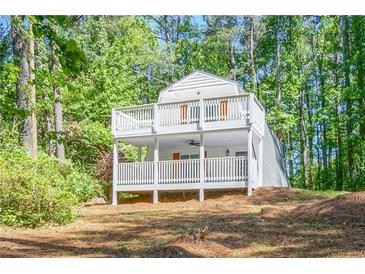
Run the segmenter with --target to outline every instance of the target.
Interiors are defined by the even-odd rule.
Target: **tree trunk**
[[[35,82],[34,84],[35,78],[34,70],[35,68],[35,58],[34,41],[34,37],[32,27],[32,23],[29,23],[29,57],[28,55],[29,61],[29,76],[30,84],[29,88],[30,90],[29,97],[29,101],[31,113],[30,120],[30,133],[29,131],[30,137],[30,154],[33,159],[37,158],[37,130],[36,107],[36,95]]]
[[[353,188],[352,184],[353,180],[352,179],[354,167],[353,153],[352,134],[353,130],[352,113],[352,100],[350,95],[351,91],[349,90],[350,84],[350,74],[349,51],[349,22],[348,16],[342,16],[343,26],[343,41],[342,39],[343,45],[342,49],[343,51],[343,57],[344,79],[344,85],[345,91],[347,120],[346,121],[346,128],[347,154],[348,168],[349,174],[348,179],[352,188]]]
[[[340,98],[337,98],[335,103],[335,107],[336,139],[336,190],[343,190],[343,168],[342,143],[342,132],[341,119],[340,117],[341,115]],[[339,82],[338,68],[339,66],[339,54],[336,54],[335,57],[336,68],[335,75],[335,85],[338,89],[340,87]]]
[[[29,154],[31,155],[31,146],[32,148],[30,131],[31,129],[31,118],[29,115],[29,92],[30,94],[29,85],[29,69],[28,56],[29,46],[27,42],[26,43],[25,33],[23,29],[23,16],[11,16],[11,33],[13,50],[14,60],[15,65],[19,67],[19,73],[16,85],[17,97],[17,105],[18,109],[22,111],[24,117],[21,121],[19,130],[20,132],[21,142],[26,148]]]
[[[44,117],[46,125],[46,133],[48,142],[47,145],[47,153],[50,155],[55,155],[56,148],[55,147],[53,136],[52,137],[54,130],[53,132],[52,120],[48,111],[46,111],[44,115]]]
[[[276,79],[275,86],[276,94],[275,101],[275,105],[278,107],[280,105],[281,99],[280,81],[281,67],[280,69],[281,63],[281,51],[280,36],[280,32],[278,24],[276,27],[276,47],[275,66],[275,81]]]
[[[289,179],[292,180],[294,175],[293,155],[292,141],[291,138],[290,129],[289,127],[287,136],[288,148],[288,154],[289,172]]]
[[[257,79],[255,67],[254,56],[254,17],[250,15],[249,20],[250,31],[249,48],[250,63],[251,79],[252,83],[253,91],[255,94],[257,91]],[[259,94],[257,94],[258,99],[259,98]]]
[[[229,43],[230,49],[230,61],[232,76],[232,78],[235,82],[237,79],[237,67],[235,57],[234,47],[233,42],[233,34],[232,36]]]
[[[62,111],[61,94],[59,85],[54,83],[53,86],[53,93],[55,102],[54,105],[54,119],[56,138],[56,156],[61,163],[63,163],[65,159],[65,154],[63,141],[64,137],[63,126],[63,116]],[[53,51],[51,63],[51,73],[55,74],[57,71],[59,67],[59,65],[57,57]]]
[[[311,177],[310,162],[309,147],[309,143],[308,136],[305,123],[304,104],[305,92],[303,86],[300,90],[299,97],[299,109],[300,119],[299,123],[300,131],[301,142],[300,140],[301,152],[301,159],[303,170],[303,177],[304,185],[307,189],[312,187]]]

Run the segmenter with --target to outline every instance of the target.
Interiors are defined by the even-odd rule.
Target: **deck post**
[[[113,175],[112,194],[112,205],[117,205],[118,202],[117,197],[117,190],[116,190],[118,174],[118,140],[116,140],[114,141],[113,150]]]
[[[159,115],[158,109],[158,105],[156,104],[154,104],[154,117],[153,128],[153,132],[157,133],[158,131]]]
[[[258,184],[259,186],[263,186],[263,137],[260,137],[259,144],[258,161],[259,174],[258,175]]]
[[[116,111],[113,107],[112,112],[112,116],[111,123],[112,127],[111,125],[112,131],[112,135],[115,135],[116,131],[116,117],[117,119],[116,115]]]
[[[248,171],[247,188],[247,194],[248,196],[252,195],[252,147],[253,143],[252,132],[252,128],[250,128],[248,132],[248,159],[247,157],[248,163]]]
[[[199,101],[199,129],[201,129],[201,131],[204,127],[205,112],[204,103],[203,99],[201,98]]]
[[[205,174],[204,161],[205,151],[204,134],[202,133],[200,133],[200,145],[199,149],[200,153],[200,178],[199,197],[199,201],[202,202],[204,201],[204,188]]]
[[[158,183],[158,170],[159,152],[159,139],[160,138],[156,137],[154,139],[154,182],[153,199],[153,203],[158,203],[158,189],[157,191]]]

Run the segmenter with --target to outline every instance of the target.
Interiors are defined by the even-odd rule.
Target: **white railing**
[[[175,103],[170,103],[158,104],[158,113],[159,118],[158,125],[161,126],[171,126],[188,124],[197,123],[199,122],[199,101],[198,100],[194,101],[190,101]]]
[[[164,184],[173,183],[195,183],[200,181],[200,160],[196,159],[192,159],[188,160],[182,160],[166,161],[162,161],[158,162],[158,168],[159,172],[158,183]]]
[[[265,124],[265,111],[264,109],[258,100],[254,95],[250,95],[252,96],[252,103],[250,104],[250,108],[252,116],[252,121],[254,124],[262,134],[264,134]]]
[[[117,131],[129,131],[143,129],[147,129],[152,127],[154,119],[154,110],[153,103],[149,105],[145,105],[141,106],[115,109],[116,120],[115,118],[116,125],[115,126]]]
[[[245,181],[247,180],[248,172],[248,162],[247,157],[221,157],[217,158],[208,158],[204,159],[204,182],[208,183],[213,182],[222,182]],[[157,162],[157,167],[158,173],[157,180],[157,184],[171,184],[194,183],[200,183],[200,159],[190,159],[188,160],[179,160],[161,161]],[[154,184],[154,161],[147,161],[149,162],[126,163],[117,164],[117,185],[139,185]]]
[[[238,120],[246,118],[248,111],[248,95],[240,95],[238,96],[234,96],[218,98],[207,99],[203,100],[205,112],[205,122],[221,121]]]
[[[154,162],[138,162],[136,163],[121,163],[117,165],[118,170],[117,175],[117,185],[135,185],[154,184]]]
[[[166,128],[172,126],[180,126],[192,124],[200,124],[201,115],[204,122],[199,125],[203,128],[205,124],[216,122],[223,122],[237,120],[243,120],[249,117],[256,127],[263,133],[265,122],[265,111],[257,99],[253,94],[238,95],[215,98],[207,98],[200,100],[195,100],[180,102],[151,104],[133,107],[122,108],[113,110],[113,115],[112,119],[113,127],[113,133],[120,132],[125,132],[130,133],[147,130],[148,131],[153,129],[156,133],[159,127]],[[204,111],[201,113],[202,108]]]
[[[247,180],[248,162],[247,157],[222,157],[218,158],[209,158],[205,159],[205,182],[214,182],[235,181],[242,181]]]

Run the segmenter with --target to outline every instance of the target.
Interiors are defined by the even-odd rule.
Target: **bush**
[[[74,194],[77,198],[79,202],[84,202],[88,201],[96,196],[105,198],[104,191],[104,185],[99,181],[93,178],[89,175],[89,171],[84,171],[82,172],[76,169],[70,163],[66,165],[61,169],[64,175],[66,180],[67,190]]]
[[[29,158],[23,149],[13,147],[12,151],[8,149],[0,152],[0,224],[28,227],[35,227],[47,224],[63,224],[68,223],[75,219],[78,203],[89,199],[95,195],[102,193],[101,185],[89,176],[80,172],[69,163],[61,167],[56,158],[40,153],[37,160],[33,160]]]

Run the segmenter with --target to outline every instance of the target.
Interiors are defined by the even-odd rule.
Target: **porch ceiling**
[[[231,130],[233,131],[217,132],[204,132],[206,146],[213,146],[236,145],[241,145],[247,143],[247,130]],[[160,141],[160,147],[177,147],[184,146],[188,145],[191,140],[195,142],[199,142],[200,140],[199,134],[182,134],[178,135],[161,136],[159,137]],[[124,139],[124,141],[130,144],[138,146],[154,146],[154,136],[146,136],[144,137],[133,137]]]

